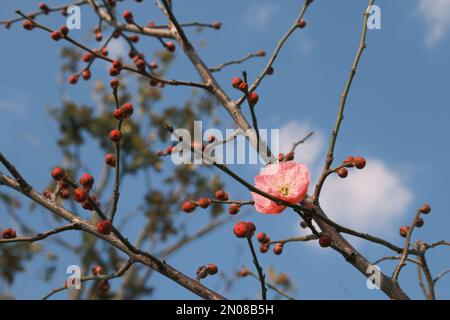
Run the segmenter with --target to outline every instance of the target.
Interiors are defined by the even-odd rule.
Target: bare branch
[[[259,263],[254,247],[252,241],[251,237],[247,237],[247,241],[250,248],[253,259],[253,262],[256,268],[258,273],[258,277],[261,285],[261,290],[262,300],[267,300],[267,291],[265,279],[265,274],[264,276],[263,270]]]
[[[129,268],[133,265],[134,261],[130,258],[126,263],[115,272],[108,275],[98,275],[94,276],[94,275],[89,276],[81,277],[80,282],[83,282],[97,280],[110,280],[121,277],[123,275],[127,272]],[[67,289],[67,286],[64,286],[54,289],[42,298],[42,300],[46,300],[55,294],[59,292],[63,291]]]
[[[370,0],[367,8],[364,13],[363,25],[362,30],[359,48],[358,49],[348,78],[344,89],[342,93],[339,105],[339,109],[334,128],[331,137],[325,162],[322,174],[316,186],[314,194],[314,201],[318,203],[322,187],[327,177],[331,166],[334,159],[334,151],[342,120],[344,119],[344,111],[348,94],[358,67],[359,62],[364,49],[366,48],[366,44],[367,24],[371,6],[374,4],[374,0]]]
[[[65,226],[55,228],[46,232],[40,233],[34,236],[26,237],[20,237],[9,239],[0,239],[0,244],[5,243],[27,242],[31,243],[45,239],[50,236],[59,233],[70,230],[74,230],[78,229],[78,225],[76,223],[72,223]]]
[[[394,271],[392,278],[394,281],[398,281],[398,277],[401,271],[401,270],[405,264],[405,261],[408,257],[410,243],[412,234],[416,225],[421,213],[420,207],[417,211],[407,232],[403,251],[401,257],[401,258],[395,270]]]
[[[295,298],[291,296],[287,293],[280,289],[276,286],[270,283],[266,282],[266,286],[280,295],[288,299],[289,300],[296,300]],[[256,274],[249,270],[248,271],[248,275],[249,275],[259,280],[259,278]]]
[[[240,64],[255,57],[261,57],[265,56],[261,54],[261,50],[258,51],[254,53],[250,53],[246,55],[242,58],[225,62],[214,67],[210,67],[209,70],[212,72],[219,72],[224,68],[231,65],[235,65]]]
[[[289,153],[293,153],[300,144],[304,144],[312,135],[313,137],[314,131],[311,131],[302,139],[294,143]]]

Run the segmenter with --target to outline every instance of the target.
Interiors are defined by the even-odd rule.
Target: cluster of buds
[[[186,213],[190,213],[194,211],[197,207],[197,206],[206,209],[213,203],[213,200],[207,197],[202,197],[196,201],[190,200],[183,202],[182,207],[182,211]],[[215,192],[215,197],[217,201],[228,201],[229,199],[229,195],[223,190],[219,190]],[[240,209],[240,205],[236,203],[232,203],[229,208],[229,213],[232,214],[236,214],[238,213]]]
[[[172,154],[172,151],[173,153],[175,147],[173,145],[169,145],[163,152],[163,150],[159,150],[158,149],[157,154],[159,157],[166,156]]]
[[[409,231],[410,227],[405,225],[400,227],[399,232],[400,236],[406,238]],[[427,214],[431,212],[431,207],[430,205],[426,203],[427,204],[423,204],[419,211],[420,214]],[[421,228],[424,224],[424,221],[422,217],[418,216],[415,222],[415,227]]]
[[[255,106],[259,100],[259,96],[254,92],[252,92],[248,93],[248,84],[240,78],[238,77],[234,77],[231,82],[233,87],[233,88],[237,89],[241,91],[247,95],[248,102],[249,102],[251,106]]]
[[[343,161],[342,165],[336,172],[340,178],[346,178],[348,175],[348,170],[347,168],[355,167],[358,169],[363,169],[366,165],[366,161],[364,157],[358,156],[352,157],[354,156],[349,156]]]
[[[63,199],[68,199],[72,195],[73,199],[77,202],[81,204],[84,209],[89,210],[93,210],[95,205],[99,206],[97,199],[94,194],[90,195],[89,193],[95,181],[93,176],[87,173],[85,173],[80,177],[79,181],[80,187],[74,188],[72,191],[70,185],[65,181],[68,176],[66,172],[63,168],[56,166],[51,171],[51,175],[53,179],[57,181],[58,187],[58,195]],[[50,199],[52,194],[48,189],[44,191],[44,196]]]
[[[114,110],[113,115],[113,117],[117,120],[122,120],[129,117],[133,114],[134,109],[132,104],[128,102],[127,102],[120,107]]]
[[[260,232],[259,232],[256,237],[256,238],[260,244],[260,252],[262,253],[266,253],[269,249],[270,243],[269,245],[270,239],[266,233]]]
[[[63,38],[67,37],[69,30],[67,26],[66,25],[62,25],[59,30],[55,30],[50,33],[50,36],[52,40],[57,41],[61,40]],[[24,26],[25,28],[25,25]]]
[[[209,275],[213,275],[217,274],[218,270],[218,268],[216,264],[208,264],[207,266],[203,265],[197,268],[196,273],[197,278],[199,279],[203,279],[207,277]]]
[[[14,229],[10,228],[6,228],[0,233],[0,237],[4,239],[13,239],[17,237],[16,231]]]

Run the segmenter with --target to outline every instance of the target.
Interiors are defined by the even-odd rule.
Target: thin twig
[[[429,295],[424,283],[422,273],[422,267],[420,263],[418,265],[417,263],[418,279],[419,285],[423,293],[425,298],[427,299]]]
[[[438,246],[450,246],[450,242],[443,240],[433,243],[429,244],[425,244],[426,249],[429,249],[434,248]]]
[[[440,273],[436,276],[436,279],[435,277],[433,281],[434,285],[435,285],[438,280],[439,280],[445,275],[449,273],[450,273],[450,269],[449,269],[447,270],[446,270]]]
[[[60,11],[72,5],[81,6],[87,4],[87,0],[83,0],[81,1],[75,2],[71,4],[61,5],[63,6],[53,7],[49,8],[48,13],[53,12]],[[13,23],[25,20],[25,18],[21,17],[22,18],[17,18],[9,20],[6,20],[0,21],[0,24],[9,25],[13,24]],[[35,17],[46,14],[41,10],[38,11],[35,11],[27,14],[27,16],[34,17]]]
[[[413,232],[421,213],[421,209],[419,207],[416,212],[411,224],[408,229],[406,236],[404,247],[401,257],[401,258],[397,266],[394,271],[392,278],[393,281],[398,281],[398,277],[401,271],[401,270],[405,264],[405,260],[408,258],[410,242],[411,242],[411,237]]]
[[[268,288],[274,291],[280,295],[290,300],[296,300],[295,298],[291,296],[287,293],[283,291],[276,286],[268,282],[265,283]],[[249,275],[259,280],[259,278],[256,274],[249,270],[248,271],[248,275]]]
[[[379,259],[372,263],[374,265],[378,264],[381,262],[388,260],[400,260],[402,257],[402,255],[398,255],[400,256],[385,256]],[[419,265],[420,267],[420,263],[418,260],[408,257],[404,259],[406,260],[404,261],[408,261]]]
[[[294,142],[292,147],[289,152],[289,153],[293,153],[300,144],[304,144],[314,133],[314,131],[311,131],[302,139],[296,142]]]
[[[338,115],[337,116],[335,125],[331,136],[324,166],[323,170],[315,189],[314,196],[314,201],[318,203],[322,187],[327,177],[331,166],[334,159],[334,153],[336,142],[339,132],[342,120],[344,119],[344,111],[348,94],[352,84],[361,56],[363,52],[366,47],[367,24],[370,12],[370,9],[374,3],[374,0],[370,0],[367,8],[364,13],[363,25],[359,47],[356,54],[354,61],[352,65],[350,73],[340,99]]]
[[[285,243],[294,242],[305,242],[318,239],[318,238],[316,235],[312,234],[309,235],[296,237],[293,237],[281,240],[274,240],[267,243],[270,245],[275,244],[279,244],[277,243],[284,245]]]
[[[248,244],[250,248],[253,259],[253,262],[256,268],[258,273],[258,277],[261,285],[261,290],[262,300],[267,300],[267,291],[265,279],[265,274],[264,276],[263,270],[259,263],[254,247],[252,241],[251,237],[247,237]]]
[[[210,67],[209,70],[212,72],[219,72],[224,68],[228,66],[233,65],[242,64],[242,63],[255,57],[263,57],[263,55],[261,55],[261,51],[260,51],[253,53],[249,53],[243,57],[239,59],[233,60],[228,61],[218,65],[214,67]]]
[[[308,0],[305,0],[303,5],[297,17],[291,27],[281,39],[278,43],[274,51],[265,67],[261,73],[255,81],[249,88],[248,92],[253,92],[260,84],[264,78],[268,73],[268,71],[272,66],[287,39],[291,36],[298,27],[298,23],[303,17],[307,9],[312,1]],[[236,101],[236,105],[241,105],[245,99],[245,95]]]
[[[113,199],[111,208],[110,219],[111,223],[113,223],[116,212],[119,199],[120,195],[120,156],[121,158],[120,149],[120,140],[114,144],[116,152],[115,158],[116,157],[114,182]],[[113,90],[113,94],[116,106],[116,109],[120,109],[118,96],[117,94],[117,90]],[[117,123],[117,130],[121,131],[122,122],[123,124],[123,119],[119,119]]]
[[[133,265],[134,261],[135,260],[129,259],[126,263],[115,272],[108,275],[99,275],[93,276],[93,275],[81,277],[79,282],[83,282],[95,280],[111,280],[120,277],[127,272],[128,269]],[[54,289],[42,298],[42,300],[46,300],[52,296],[57,293],[65,290],[68,289],[67,286],[64,286]]]
[[[9,239],[0,239],[0,244],[5,243],[10,243],[27,242],[31,243],[45,239],[50,236],[59,233],[70,230],[74,230],[78,228],[78,227],[77,223],[72,223],[67,225],[55,228],[46,232],[40,233],[34,236],[26,237],[20,237]]]
[[[177,86],[186,86],[202,88],[206,90],[210,90],[210,86],[206,84],[194,82],[177,80],[169,80],[161,78],[155,75],[149,73],[145,71],[141,71],[129,65],[124,65],[122,69],[132,72],[168,85]],[[109,62],[113,62],[113,59],[103,55],[98,51],[96,52],[67,35],[61,40],[65,40],[82,49],[87,52],[91,53],[95,57]],[[37,22],[26,16],[19,10],[15,12],[33,23],[35,27],[39,28],[51,33],[53,30]]]
[[[430,300],[435,300],[435,293],[434,282],[425,256],[426,252],[426,247],[424,242],[419,240],[416,243],[418,260],[420,261],[422,269],[424,273],[428,288],[428,292],[427,299]]]
[[[11,174],[16,180],[17,182],[20,186],[25,192],[29,191],[31,188],[30,186],[22,176],[16,169],[0,151],[0,161]]]

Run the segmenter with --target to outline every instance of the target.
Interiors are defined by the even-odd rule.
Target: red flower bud
[[[221,201],[227,201],[229,200],[229,196],[228,195],[225,191],[221,190],[217,190],[219,191],[216,191],[215,195],[216,199],[220,200]]]
[[[88,192],[83,188],[77,188],[73,190],[73,197],[75,201],[81,203],[87,200],[88,198]]]
[[[110,221],[108,220],[102,220],[98,222],[96,228],[98,232],[104,235],[108,235],[111,233],[112,229],[112,225]]]
[[[115,130],[111,130],[109,134],[109,139],[114,142],[116,142],[116,143],[120,141],[122,137],[122,134],[120,130],[114,129]]]
[[[197,206],[197,203],[191,200],[187,201],[185,201],[182,205],[182,210],[186,213],[190,213],[194,211]]]
[[[94,179],[92,175],[86,173],[82,175],[79,180],[80,185],[82,185],[86,190],[90,190],[91,189],[93,184],[94,184]]]
[[[109,153],[105,155],[104,159],[106,164],[112,167],[115,167],[116,165],[116,156],[114,154],[110,153]]]
[[[59,181],[64,179],[66,175],[65,170],[60,167],[56,167],[51,170],[51,175],[55,180]]]

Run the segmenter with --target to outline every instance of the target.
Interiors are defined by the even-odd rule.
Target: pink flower
[[[275,197],[290,203],[299,203],[305,198],[310,181],[310,174],[306,165],[297,163],[292,161],[271,164],[261,170],[260,174],[255,177],[255,187]],[[256,193],[252,192],[252,196],[255,203],[255,210],[261,213],[272,214],[281,213],[285,208],[285,206],[281,206],[270,200]]]

